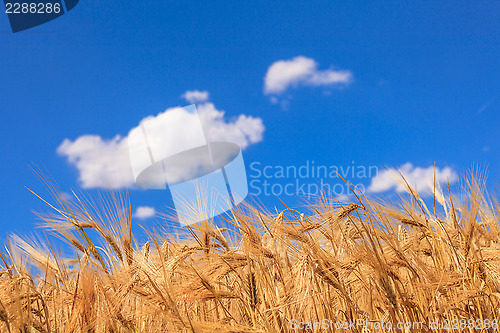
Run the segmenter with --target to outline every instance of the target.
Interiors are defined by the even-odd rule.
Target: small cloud
[[[340,194],[335,197],[336,199],[337,200],[342,202],[346,202],[350,201],[350,199],[349,195],[345,194]]]
[[[323,70],[318,70],[318,63],[313,59],[302,56],[298,56],[290,60],[280,60],[275,62],[269,67],[264,80],[264,94],[270,94],[279,95],[286,91],[289,87],[302,85],[315,86],[348,85],[353,79],[352,73],[347,70],[335,70],[331,69]]]
[[[133,215],[133,217],[140,219],[146,219],[154,217],[156,215],[156,211],[154,207],[144,206],[139,206],[141,207],[137,207]]]
[[[60,191],[58,194],[59,199],[63,202],[66,203],[70,202],[74,197],[73,195],[69,193],[64,191]]]
[[[401,176],[401,174],[411,187],[416,190],[419,194],[424,195],[432,194],[434,187],[434,177],[436,182],[436,187],[440,184],[455,183],[458,179],[458,173],[449,167],[439,168],[432,166],[425,168],[413,166],[411,163],[406,163],[397,169],[391,168],[379,172],[376,176],[372,178],[371,182],[367,190],[372,193],[383,192],[391,190],[394,190],[399,193],[408,191],[405,183]]]
[[[490,151],[490,147],[488,146],[484,146],[482,149],[483,153],[484,151],[485,153]]]
[[[197,139],[196,127],[200,122],[207,141],[212,142],[234,142],[243,149],[262,140],[265,128],[261,118],[241,114],[229,120],[225,116],[225,111],[217,109],[213,103],[206,102],[198,105],[198,117],[193,117],[188,111],[178,108],[170,108],[155,116],[145,117],[152,128],[152,134],[159,130],[163,134],[168,133],[168,139],[160,143],[166,151],[174,151],[179,149],[179,142],[183,142],[187,146],[199,146],[198,142],[192,142]],[[80,185],[84,188],[97,188],[116,189],[133,187],[135,183],[129,156],[128,138],[117,135],[113,138],[109,139],[96,135],[83,135],[74,140],[65,139],[56,150],[58,154],[67,158],[68,162],[78,169]],[[177,170],[171,179],[191,179],[191,172],[197,171],[190,169]],[[143,156],[145,166],[150,163],[149,156]]]
[[[192,91],[187,90],[183,95],[180,96],[188,102],[193,104],[194,103],[200,103],[205,102],[209,100],[209,93],[208,91],[190,90]]]
[[[290,106],[290,101],[286,99],[285,99],[281,101],[280,105],[282,109],[282,110],[287,111],[289,110]]]
[[[67,158],[68,162],[76,167],[79,172],[79,181],[83,188],[124,188],[133,184],[134,182],[128,154],[128,146],[125,138],[118,135],[111,139],[105,139],[97,135],[83,135],[72,141],[66,138],[57,149],[58,154]]]

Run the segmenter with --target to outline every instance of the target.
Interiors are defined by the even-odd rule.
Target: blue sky
[[[30,210],[48,211],[47,207],[26,190],[25,185],[44,195],[43,187],[28,167],[35,164],[47,169],[63,190],[82,187],[81,172],[58,148],[66,138],[72,142],[85,135],[98,135],[105,144],[119,134],[122,138],[145,117],[158,114],[171,107],[191,104],[180,96],[189,91],[208,91],[210,100],[200,102],[218,112],[223,111],[225,124],[233,124],[240,115],[262,120],[261,138],[247,141],[243,154],[250,181],[255,167],[300,166],[314,161],[315,165],[344,167],[353,166],[404,167],[417,182],[428,176],[428,168],[435,164],[445,176],[463,175],[472,165],[487,166],[492,189],[499,179],[500,83],[500,46],[498,40],[500,28],[500,3],[479,1],[411,2],[374,2],[290,1],[286,5],[265,1],[212,3],[203,1],[164,2],[82,1],[71,12],[47,24],[16,34],[11,33],[6,14],[0,15],[0,52],[1,144],[3,185],[0,191],[0,235],[32,231],[37,221]],[[171,201],[168,195],[131,189],[132,206],[151,206],[158,210]],[[273,65],[280,62],[286,66],[274,74],[279,76],[290,69],[289,65],[298,65],[298,73],[275,78],[287,88],[266,92],[265,79]],[[382,176],[374,194],[387,195],[398,189]],[[274,196],[261,195],[258,199],[271,207],[280,203]],[[335,81],[328,73],[349,73],[350,78]],[[293,205],[301,201],[285,194],[281,199]],[[273,178],[273,182],[285,185],[295,180]],[[369,187],[373,179],[365,178],[358,181]],[[310,66],[305,69],[297,59],[306,59]],[[317,183],[319,179],[304,179],[305,183]],[[146,219],[141,224],[154,223],[152,219]],[[339,179],[328,179],[333,185]]]

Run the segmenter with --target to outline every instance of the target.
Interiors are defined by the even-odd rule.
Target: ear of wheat
[[[500,205],[485,194],[483,181],[472,177],[465,180],[461,199],[436,190],[434,196],[442,209],[429,209],[415,190],[408,199],[395,204],[368,199],[358,192],[356,202],[345,204],[324,196],[302,212],[289,208],[273,214],[258,206],[239,207],[224,217],[233,231],[218,228],[210,221],[191,227],[189,237],[161,237],[151,230],[146,244],[136,244],[131,231],[131,209],[127,197],[103,193],[93,200],[75,193],[73,200],[65,201],[56,195],[52,214],[40,214],[44,227],[69,245],[76,253],[69,259],[56,252],[51,243],[36,242],[25,237],[11,236],[6,250],[0,253],[0,331],[8,332],[299,332],[290,325],[293,320],[305,323],[364,321],[357,331],[368,331],[370,323],[423,323],[425,329],[431,323],[457,320],[484,324],[490,322],[489,331],[500,331],[493,324],[500,315],[500,235],[498,226]],[[322,326],[312,325],[310,331],[321,332]],[[423,327],[413,327],[405,331],[420,331]],[[461,332],[474,332],[467,325]],[[329,326],[325,331],[335,331],[335,326]]]

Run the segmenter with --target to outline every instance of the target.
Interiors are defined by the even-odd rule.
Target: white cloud
[[[316,86],[323,86],[339,84],[349,84],[353,79],[352,73],[347,70],[335,70],[331,69],[323,70],[318,70],[318,63],[313,59],[302,56],[298,56],[290,60],[282,60],[274,62],[268,69],[264,81],[265,84],[264,89],[265,94],[273,94],[278,95],[284,92],[291,86],[305,85]]]
[[[335,196],[336,200],[343,202],[347,202],[350,201],[350,198],[348,194],[346,194],[342,193]]]
[[[455,183],[458,179],[458,174],[452,168],[448,167],[440,168],[432,166],[425,168],[413,166],[411,163],[406,163],[397,169],[391,168],[379,172],[376,176],[372,178],[371,183],[368,188],[368,192],[383,192],[391,190],[395,190],[398,192],[408,191],[406,185],[401,177],[401,174],[411,187],[416,190],[419,194],[426,195],[433,193],[434,185],[434,176],[436,181],[436,187],[440,184],[445,185]]]
[[[65,139],[57,149],[58,154],[66,157],[69,163],[75,166],[79,173],[79,181],[81,186],[85,188],[110,188],[115,189],[129,187],[135,184],[129,156],[129,150],[127,138],[118,135],[111,139],[107,139],[97,135],[83,135],[74,140]],[[265,130],[262,119],[242,114],[233,119],[226,119],[224,111],[216,109],[213,103],[206,102],[197,106],[198,113],[207,141],[220,141],[236,143],[243,149],[250,145],[261,141]],[[197,117],[193,120],[186,110],[177,108],[168,109],[155,116],[144,118],[141,122],[147,120],[149,125],[156,127],[155,131],[169,132],[167,138],[160,143],[165,151],[175,151],[179,149],[181,142],[187,147],[199,146],[198,137],[190,130],[194,127],[189,125],[191,121],[198,121]],[[184,179],[191,177],[185,173],[194,172],[187,169],[179,171],[171,178]],[[144,165],[150,165],[149,156],[144,156]],[[157,144],[155,141],[150,144]]]
[[[66,138],[57,149],[57,153],[67,157],[69,163],[74,165],[79,172],[79,181],[84,188],[123,188],[133,184],[133,177],[128,154],[128,146],[125,139],[118,135],[111,139],[104,139],[97,135],[84,135],[79,137],[74,142]]]
[[[137,207],[133,215],[136,218],[141,219],[145,219],[154,217],[156,215],[156,211],[154,207],[144,206],[139,206],[141,207]]]
[[[189,90],[184,93],[181,97],[190,103],[198,103],[205,102],[209,100],[209,92],[207,91],[203,91],[195,90],[189,91]]]
[[[265,129],[261,118],[252,117],[242,114],[228,123],[224,118],[226,112],[216,109],[213,103],[205,103],[198,106],[198,109],[203,128],[208,141],[224,141],[236,143],[243,149],[252,144],[262,141],[263,133]]]

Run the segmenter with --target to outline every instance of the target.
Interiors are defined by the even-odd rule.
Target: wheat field
[[[393,202],[369,198],[355,189],[352,202],[339,202],[325,193],[301,211],[284,206],[281,211],[270,212],[257,205],[247,205],[224,215],[226,228],[217,227],[210,221],[188,227],[187,237],[148,230],[149,240],[138,245],[131,231],[132,214],[128,197],[110,192],[91,198],[75,193],[71,200],[65,200],[51,184],[52,199],[45,199],[51,212],[39,214],[44,233],[55,235],[57,240],[36,241],[28,237],[12,235],[0,256],[0,332],[356,332],[453,332],[499,331],[497,323],[500,313],[500,261],[499,204],[486,193],[484,176],[463,178],[458,194],[436,188],[431,200],[423,200],[415,190]],[[55,242],[64,242],[73,254],[65,256],[55,249]]]

